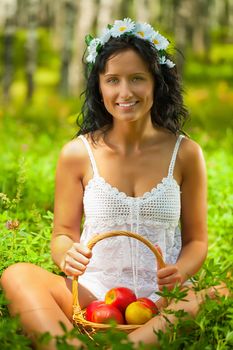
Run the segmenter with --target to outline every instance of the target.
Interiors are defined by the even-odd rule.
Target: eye
[[[135,76],[137,77],[133,77],[132,80],[133,81],[135,82],[144,80],[144,78],[140,76]]]
[[[112,77],[108,79],[107,78],[107,83],[114,84],[116,84],[118,82],[118,78]]]

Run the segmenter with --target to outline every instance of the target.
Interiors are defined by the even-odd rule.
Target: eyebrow
[[[106,74],[103,75],[105,76],[120,76],[120,74],[108,73]],[[139,75],[148,74],[145,72],[138,72],[130,74],[131,75]]]

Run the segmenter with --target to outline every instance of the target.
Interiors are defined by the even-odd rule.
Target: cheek
[[[142,96],[144,96],[144,97],[147,102],[148,103],[153,104],[154,98],[154,91],[149,89],[144,89],[142,92]]]
[[[102,96],[104,103],[109,104],[113,103],[115,98],[115,95],[113,91],[106,90],[102,90]]]
[[[114,100],[112,96],[112,94],[106,93],[102,93],[102,100],[104,101],[102,101],[106,110],[111,114],[113,112],[114,106]]]
[[[138,86],[135,91],[135,93],[147,99],[153,99],[154,91],[153,85],[152,87],[151,84],[144,84],[139,86]]]

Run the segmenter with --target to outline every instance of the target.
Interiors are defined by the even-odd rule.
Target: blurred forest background
[[[188,106],[193,107],[195,117],[203,123],[205,115],[205,103],[212,99],[213,117],[216,126],[221,118],[232,125],[232,118],[228,118],[230,108],[232,113],[233,43],[233,0],[82,0],[0,0],[0,101],[3,109],[11,105],[13,112],[22,106],[26,107],[33,100],[46,105],[46,110],[53,101],[61,97],[76,101],[78,107],[79,95],[83,88],[83,76],[82,57],[85,50],[84,36],[88,33],[98,34],[108,23],[112,23],[114,19],[121,19],[128,16],[140,21],[149,22],[171,40],[176,61],[179,71],[184,81]],[[62,114],[63,108],[57,108],[57,117]],[[64,107],[64,115],[68,116],[69,112]]]
[[[67,126],[72,125],[75,131],[75,115],[79,112],[81,100],[80,95],[83,89],[83,73],[82,58],[85,48],[84,38],[87,33],[98,34],[108,23],[112,23],[114,19],[121,19],[125,17],[130,17],[136,20],[148,22],[170,39],[172,48],[171,52],[175,55],[177,66],[184,83],[185,101],[190,111],[192,119],[187,125],[188,130],[198,127],[217,132],[232,128],[233,94],[232,90],[233,72],[233,0],[76,0],[0,0],[0,120],[14,117],[15,122],[19,124],[27,120],[35,123],[34,128],[45,126],[49,130],[55,128],[54,122],[58,127],[61,118]]]
[[[49,247],[53,218],[54,176],[57,159],[62,145],[71,139],[77,131],[76,119],[82,102],[80,95],[84,88],[82,59],[85,48],[84,38],[87,33],[98,34],[103,27],[117,19],[129,17],[137,21],[149,22],[172,42],[171,49],[183,83],[185,101],[190,113],[190,118],[185,127],[186,132],[202,146],[206,161],[208,173],[208,206],[209,252],[207,261],[198,278],[201,288],[215,282],[215,278],[220,278],[233,285],[233,281],[226,272],[233,269],[233,170],[233,0],[43,0],[0,0],[0,268],[0,275],[7,266],[18,261],[29,261],[40,265],[51,271],[59,272],[52,262]],[[184,342],[189,341],[189,349],[232,349],[233,305],[215,304],[212,310],[209,303],[193,327],[198,327],[198,332],[189,332],[188,341],[184,331]],[[22,349],[30,349],[25,345],[27,341],[20,332],[20,326],[15,324],[9,316],[1,289],[0,292],[0,323],[0,340],[1,350]],[[177,345],[173,331],[173,346],[165,342],[161,349],[178,350],[183,338],[178,335]]]
[[[88,33],[98,34],[108,23],[112,23],[114,19],[121,19],[128,16],[139,21],[148,22],[168,36],[174,45],[177,64],[182,75],[186,69],[186,76],[190,79],[201,78],[207,84],[206,78],[209,76],[229,83],[232,77],[232,66],[227,66],[228,61],[232,63],[233,25],[233,0],[88,0],[0,0],[0,26],[1,42],[0,46],[1,62],[1,101],[6,102],[15,97],[29,100],[42,89],[52,89],[64,96],[78,96],[83,86],[82,67],[81,60],[85,49],[84,36]],[[193,59],[192,65],[189,65],[190,54]],[[212,72],[210,66],[214,67]]]

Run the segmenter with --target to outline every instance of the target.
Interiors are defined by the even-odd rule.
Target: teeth
[[[136,104],[136,102],[133,102],[129,103],[119,103],[118,105],[121,107],[128,107],[132,106]]]

